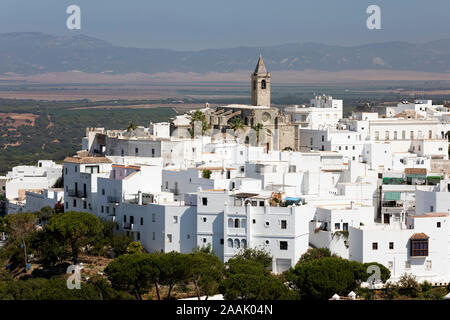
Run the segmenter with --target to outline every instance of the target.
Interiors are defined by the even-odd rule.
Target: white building
[[[371,262],[381,263],[391,271],[391,280],[396,281],[406,273],[415,275],[419,281],[428,281],[438,285],[444,285],[450,282],[449,236],[448,213],[429,213],[420,215],[406,217],[406,224],[393,224],[389,225],[381,224],[349,228],[349,259],[364,263]]]

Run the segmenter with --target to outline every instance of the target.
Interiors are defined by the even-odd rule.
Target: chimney
[[[138,205],[142,205],[143,203],[142,192],[140,191],[138,191]]]

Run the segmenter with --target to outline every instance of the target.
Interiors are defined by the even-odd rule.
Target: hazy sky
[[[450,37],[450,0],[258,0],[78,0],[0,0],[0,33],[38,31],[58,35],[81,33],[106,40],[116,45],[184,50],[194,50],[242,46],[259,46],[297,42],[315,42],[348,45],[375,42],[398,40],[422,42]],[[82,23],[80,31],[70,31],[66,29],[66,8],[73,3],[81,7]],[[368,30],[366,26],[366,8],[373,4],[380,5],[382,30]]]

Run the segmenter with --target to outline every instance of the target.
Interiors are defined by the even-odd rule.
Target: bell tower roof
[[[265,67],[262,56],[260,55],[254,72],[257,73],[267,73],[266,67]]]

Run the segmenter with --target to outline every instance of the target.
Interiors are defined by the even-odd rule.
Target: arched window
[[[229,248],[233,248],[233,240],[229,238],[227,241],[228,245]]]
[[[235,239],[234,242],[234,247],[236,248],[240,248],[240,243],[239,239]]]
[[[234,219],[230,218],[228,220],[228,226],[229,228],[233,228],[233,220]]]
[[[243,248],[246,248],[247,246],[246,240],[244,239],[242,239],[241,244]]]
[[[256,90],[256,80],[254,80],[253,83],[253,89]]]
[[[240,226],[240,224],[239,219],[235,219],[234,222],[234,226],[235,228],[239,228]]]
[[[262,80],[261,83],[261,89],[266,89],[266,80]]]
[[[241,226],[242,228],[246,228],[246,219],[242,219],[241,222]]]

